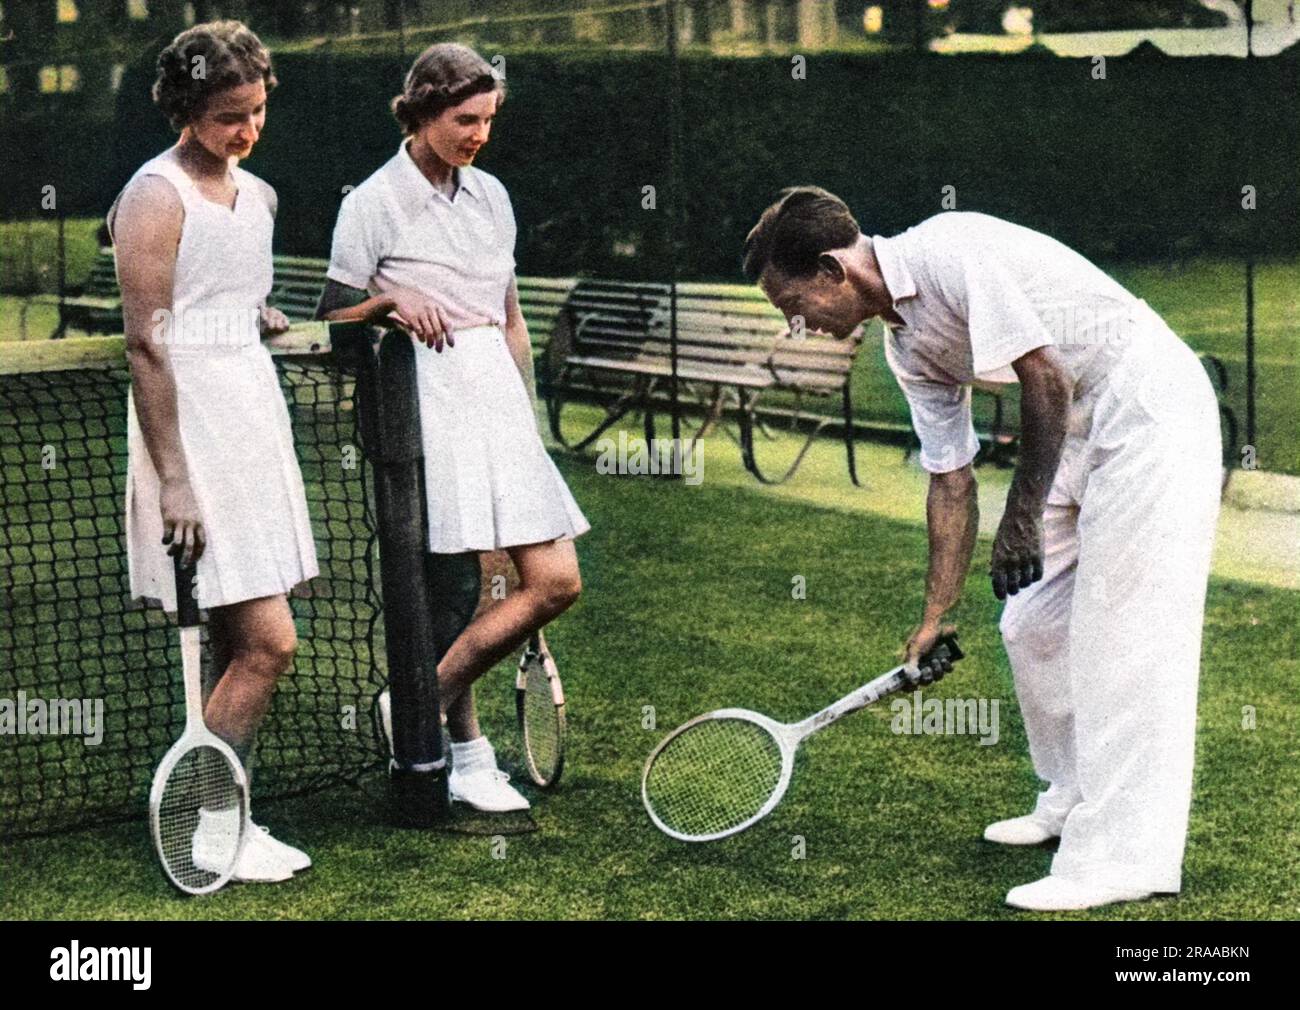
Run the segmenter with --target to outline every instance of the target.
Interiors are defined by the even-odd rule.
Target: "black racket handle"
[[[932,658],[944,658],[952,662],[956,662],[964,657],[964,653],[960,648],[955,634],[940,637],[929,651],[920,657],[919,665],[927,665]]]
[[[947,674],[937,661],[945,661],[951,664],[963,658],[964,654],[958,645],[955,635],[947,635],[938,639],[932,647],[918,659],[918,667],[921,672],[919,677],[913,682],[913,686],[928,686],[941,680]]]
[[[197,563],[183,565],[180,555],[173,557],[174,565],[178,623],[180,627],[190,627],[199,625],[199,608],[195,595],[195,581],[197,573]]]

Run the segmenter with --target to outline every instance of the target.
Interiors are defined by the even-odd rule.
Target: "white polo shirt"
[[[515,269],[514,250],[517,230],[511,203],[503,185],[494,176],[473,167],[455,169],[459,186],[450,200],[427,180],[411,157],[404,141],[395,155],[343,199],[335,226],[328,278],[374,295],[400,286],[428,293],[446,309],[452,329],[505,324],[505,297]]]
[[[931,218],[893,238],[873,237],[872,244],[895,309],[906,325],[887,324],[885,356],[906,397],[921,446],[921,466],[931,472],[949,472],[970,463],[979,450],[971,415],[971,381],[1013,383],[1018,380],[1010,363],[1040,346],[1056,346],[1075,380],[1076,411],[1072,411],[1071,431],[1087,425],[1090,413],[1089,393],[1117,366],[1128,343],[1141,332],[1152,310],[1089,261],[1047,235],[982,214],[950,211]]]

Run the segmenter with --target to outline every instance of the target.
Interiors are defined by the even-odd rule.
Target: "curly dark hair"
[[[815,273],[822,253],[851,246],[860,234],[859,224],[843,201],[832,193],[814,185],[783,189],[778,200],[767,208],[746,238],[743,255],[743,271],[748,280],[756,282],[769,264],[790,277],[805,278]]]
[[[505,82],[494,73],[492,66],[470,48],[454,43],[440,43],[429,47],[417,58],[406,77],[402,94],[392,98],[391,108],[405,135],[413,134],[424,123],[475,95],[495,91],[498,95],[498,108],[506,95]]]
[[[224,20],[196,25],[179,34],[159,55],[157,62],[157,77],[152,88],[152,98],[177,132],[201,115],[212,95],[228,88],[262,81],[268,93],[276,86],[277,80],[272,69],[270,53],[255,34],[238,20]]]

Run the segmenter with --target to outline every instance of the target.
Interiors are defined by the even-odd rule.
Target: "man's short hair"
[[[769,265],[792,277],[808,277],[816,273],[819,257],[825,252],[854,245],[861,229],[845,203],[832,193],[815,186],[800,186],[783,189],[779,199],[765,210],[745,240],[743,268],[746,279],[755,283]]]

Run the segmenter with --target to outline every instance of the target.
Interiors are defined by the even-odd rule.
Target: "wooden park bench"
[[[52,338],[61,338],[70,326],[91,333],[120,333],[123,328],[121,309],[121,297],[116,277],[114,256],[111,247],[102,247],[94,260],[85,285],[71,292],[66,292],[61,296],[57,294],[40,294],[31,299],[35,304],[58,305],[59,321]]]
[[[836,418],[812,414],[807,437],[781,477],[767,476],[759,466],[755,451],[755,429],[771,437],[758,412],[773,392],[793,393],[795,404],[791,419],[810,419],[801,409],[804,396],[841,397],[844,441],[850,479],[858,485],[849,379],[862,339],[857,335],[843,341],[819,336],[791,337],[783,318],[761,298],[739,296],[727,285],[679,284],[676,302],[678,399],[682,408],[703,415],[687,450],[712,427],[732,415],[739,423],[738,441],[745,467],[763,483],[782,483],[796,472],[814,438]],[[642,413],[647,443],[654,438],[656,413],[669,406],[673,369],[671,335],[672,297],[668,284],[585,279],[577,281],[564,299],[554,323],[544,369],[544,386],[551,429],[558,442],[573,450],[585,449],[629,412]],[[602,404],[606,413],[591,431],[576,439],[566,437],[561,423],[564,406],[578,396]]]
[[[41,304],[58,304],[60,312],[59,325],[53,337],[62,337],[69,327],[92,333],[117,334],[123,331],[121,295],[116,276],[113,251],[110,246],[99,250],[84,288],[61,298],[57,295],[39,295],[34,301]],[[317,300],[323,287],[327,260],[277,255],[274,259],[274,278],[270,304],[280,308],[293,323],[313,319]]]

